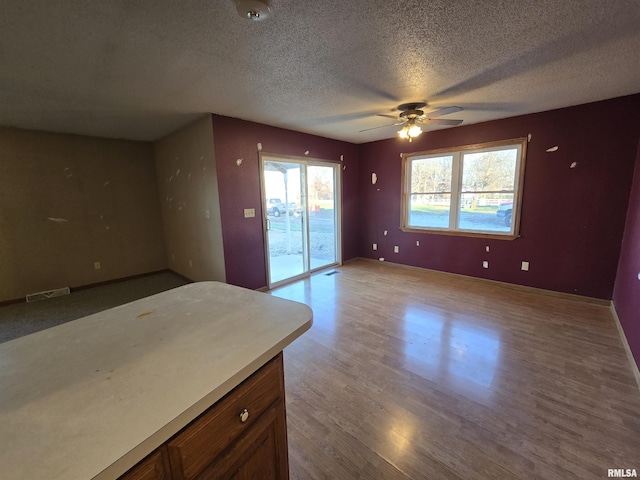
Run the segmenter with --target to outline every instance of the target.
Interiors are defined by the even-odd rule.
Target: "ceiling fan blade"
[[[398,115],[381,114],[377,114],[377,116],[385,117],[388,118],[392,118],[397,120],[398,119]]]
[[[453,106],[449,107],[445,107],[426,114],[428,118],[435,118],[440,116],[447,115],[453,113],[458,112],[463,110],[463,108],[458,106]]]
[[[405,122],[396,122],[396,123],[379,126],[365,129],[364,130],[360,130],[359,133],[360,133],[381,128],[384,128],[393,126],[397,126],[402,124]]]
[[[461,124],[464,120],[448,119],[431,119],[429,118],[419,122],[424,124],[439,125],[448,125],[453,126]]]

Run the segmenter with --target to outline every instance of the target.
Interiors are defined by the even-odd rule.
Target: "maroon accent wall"
[[[340,161],[340,156],[344,155],[342,177],[342,215],[343,259],[347,260],[358,256],[358,212],[359,208],[358,183],[358,153],[356,145],[256,123],[217,115],[213,115],[214,144],[217,168],[227,283],[254,289],[267,286],[262,219],[259,158],[257,144],[262,143],[262,152],[335,161]],[[244,208],[256,208],[256,218],[243,219]],[[238,158],[243,160],[239,167],[236,162]]]
[[[395,138],[361,145],[359,151],[361,230],[360,256],[370,258],[384,257],[387,261],[603,299],[611,299],[620,251],[640,129],[640,94],[579,106],[425,133],[412,143]],[[402,232],[399,228],[401,193],[401,153],[465,145],[527,136],[532,135],[527,152],[521,223],[521,237],[513,241]],[[530,261],[529,272],[520,271],[521,261]],[[372,186],[371,175],[377,173],[378,181]],[[558,146],[557,152],[547,153],[547,148]],[[393,253],[393,245],[400,246],[400,254]],[[489,269],[482,269],[483,260],[489,261]],[[378,251],[372,251],[372,243],[378,243]],[[570,168],[572,162],[577,162],[576,168]],[[484,252],[488,244],[490,253]]]
[[[637,365],[640,365],[640,280],[638,276],[640,272],[640,141],[637,151],[634,176],[620,257],[613,296],[614,305]]]

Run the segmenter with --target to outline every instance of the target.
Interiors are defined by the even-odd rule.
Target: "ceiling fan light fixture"
[[[269,17],[271,12],[268,0],[236,0],[236,10],[241,17],[253,21],[262,21]]]
[[[390,125],[385,125],[359,130],[362,132],[404,124],[403,128],[398,132],[398,136],[403,139],[407,139],[411,142],[423,132],[421,124],[448,126],[455,126],[461,124],[464,120],[444,119],[439,119],[438,117],[463,110],[463,108],[458,106],[443,107],[429,113],[420,110],[428,104],[424,103],[411,103],[401,104],[396,108],[402,112],[397,116],[398,121]],[[378,114],[377,116],[396,118],[396,115],[382,114]]]
[[[421,127],[415,124],[414,124],[409,127],[408,135],[410,138],[414,138],[418,136],[422,133],[422,131]]]
[[[408,123],[398,132],[399,137],[403,139],[408,139],[410,143],[415,138],[417,137],[423,132],[420,126],[415,123],[416,120],[410,119]]]

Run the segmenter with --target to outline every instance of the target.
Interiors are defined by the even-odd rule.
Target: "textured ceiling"
[[[398,127],[359,131],[394,121],[375,114],[392,112],[398,104],[413,101],[428,101],[427,111],[455,104],[465,111],[442,118],[460,118],[467,124],[584,103],[640,92],[640,0],[402,0],[319,0],[315,1],[271,0],[272,16],[265,21],[252,23],[237,16],[233,0],[62,0],[2,0],[0,7],[0,125],[118,138],[157,140],[206,112],[211,112],[357,143],[393,137]]]

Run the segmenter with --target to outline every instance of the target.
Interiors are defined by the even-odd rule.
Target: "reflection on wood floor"
[[[274,290],[271,294],[309,304],[314,312],[314,326],[285,350],[285,366],[291,479],[328,479],[604,479],[611,468],[636,468],[640,475],[640,393],[608,307],[512,289],[496,284],[358,260],[338,269],[337,275],[316,274],[312,277]]]

